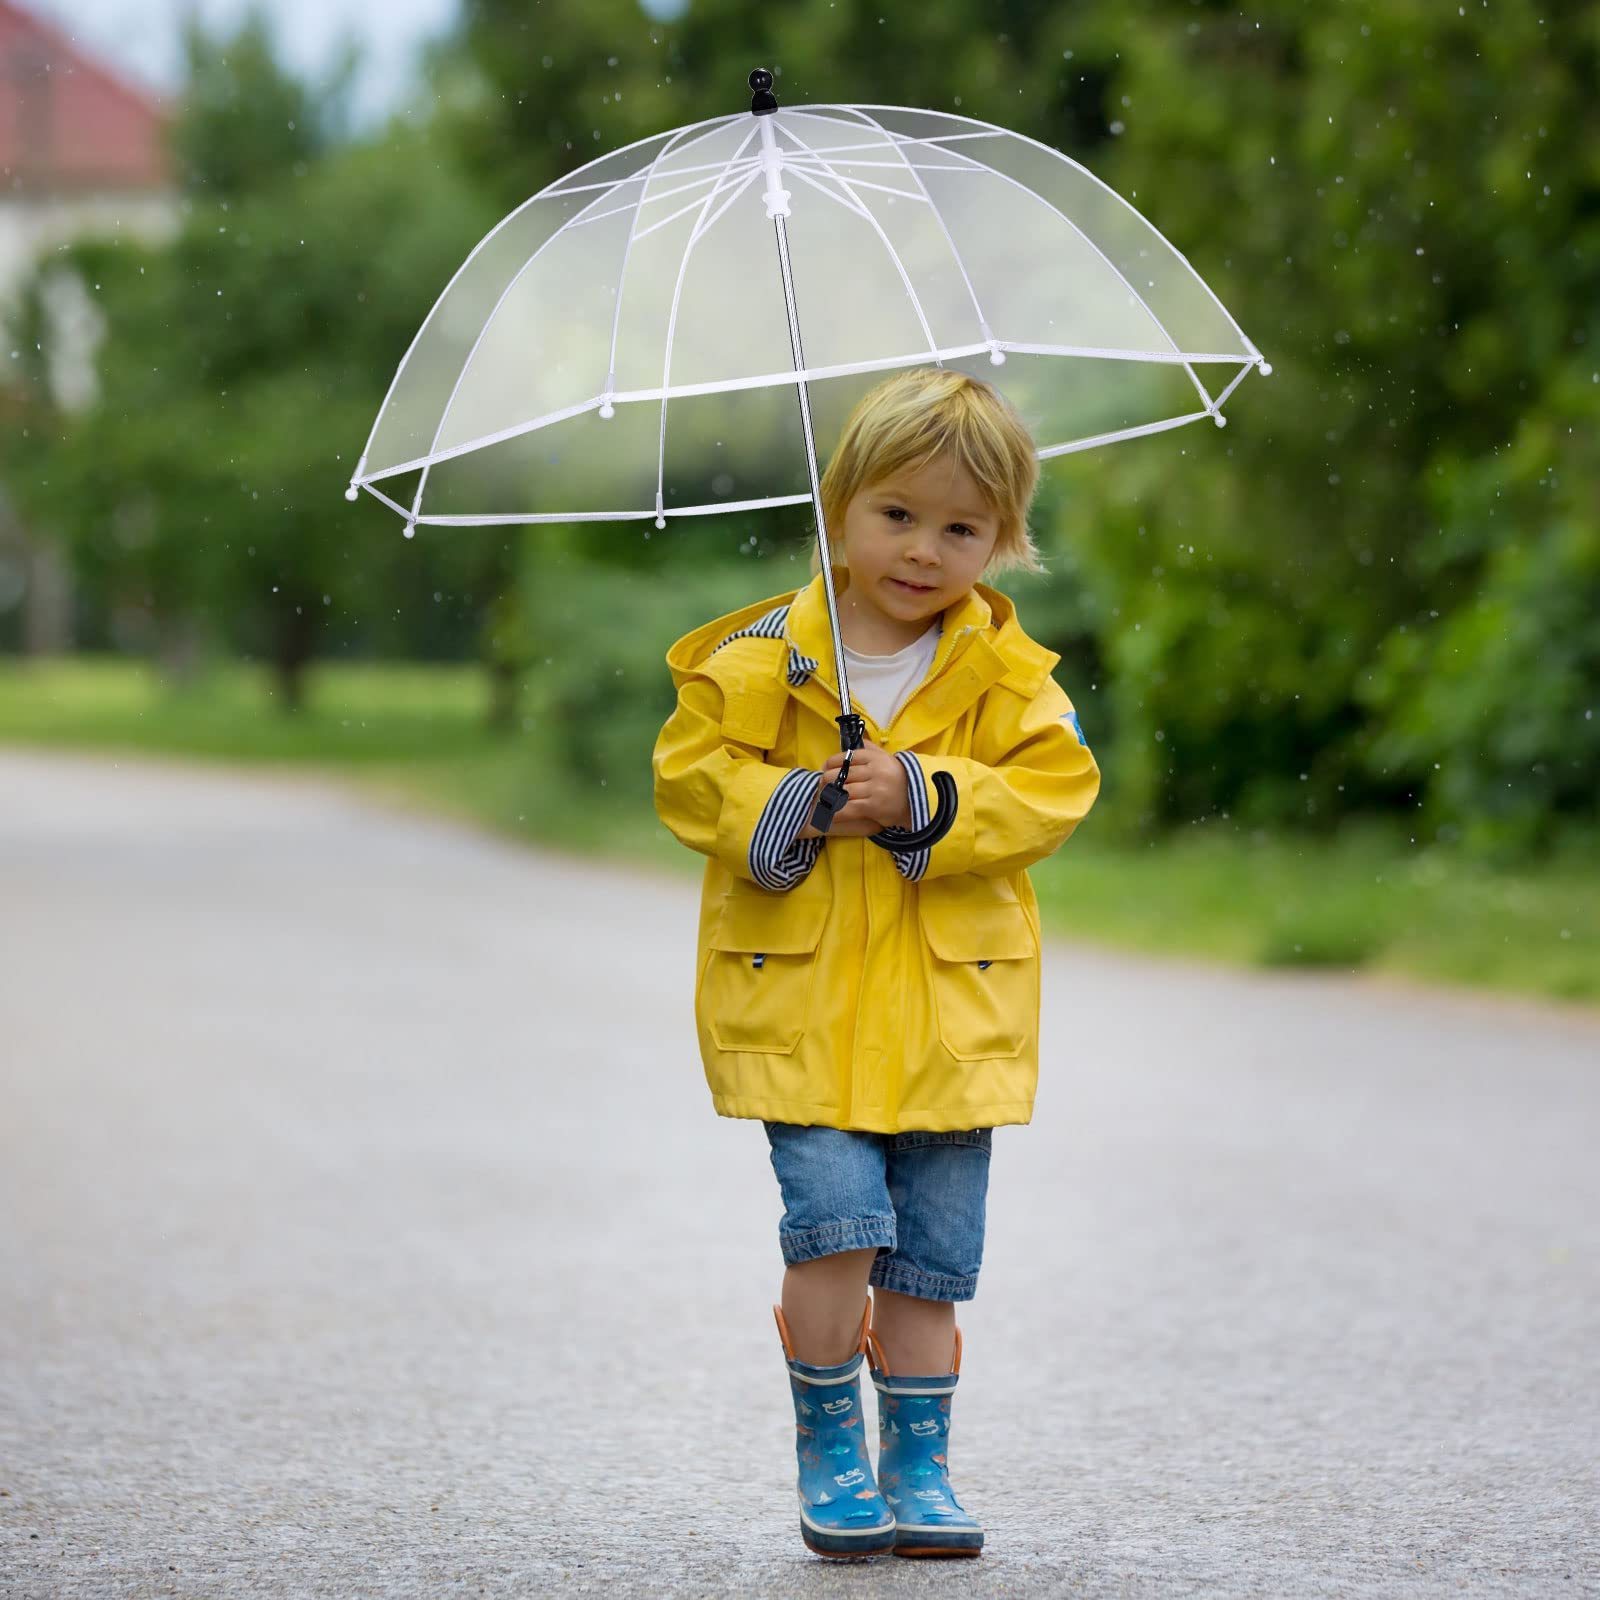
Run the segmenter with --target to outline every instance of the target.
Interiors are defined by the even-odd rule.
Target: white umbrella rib
[[[539,513],[501,513],[477,515],[445,514],[420,518],[421,524],[431,526],[492,526],[513,524],[640,520],[657,516],[655,510],[636,510]],[[812,497],[808,492],[731,502],[721,502],[673,509],[672,516],[712,515],[811,503]]]
[[[1168,430],[1196,421],[1210,414],[1209,410],[1202,410],[1168,419],[1109,432],[1042,449],[1036,452],[1040,460]]]
[[[554,241],[566,232],[571,223],[601,201],[602,195],[598,193],[579,212],[559,225],[539,244],[513,275],[502,290],[492,310],[481,326],[468,354],[460,368],[437,424],[429,448],[428,457],[436,456],[440,439],[462,385],[490,327],[513,290],[533,264]],[[417,522],[432,463],[423,466],[407,523],[408,531]]]
[[[757,374],[742,378],[617,392],[613,398],[620,403],[650,402],[829,379],[898,368],[926,361],[931,352],[917,350],[873,359]],[[601,403],[594,397],[426,456],[419,456],[385,469],[360,486],[456,458],[553,425],[595,409]],[[1186,355],[1167,351],[1134,351],[1063,345],[1034,344],[1006,341],[1005,348],[1012,353],[1177,365],[1185,361],[1234,364],[1242,360],[1237,352]],[[986,341],[941,347],[931,353],[940,363],[985,353],[993,347]],[[433,520],[423,515],[419,524]]]
[[[551,196],[591,192],[615,191],[631,184],[643,182],[649,175],[657,158],[652,158],[651,164],[625,176],[590,185],[566,185],[558,181],[540,193]],[[684,126],[668,133],[657,133],[653,138],[670,140],[691,132],[711,132],[717,127],[741,119],[747,113],[737,113]],[[696,173],[717,173],[726,170],[727,159],[698,164],[674,167],[668,176],[675,178]],[[629,146],[616,153],[624,153]]]
[[[919,202],[925,199],[924,195],[864,179],[852,177],[850,181],[854,188],[870,190],[887,194],[893,197],[914,202]],[[802,176],[806,175],[805,158],[797,156],[784,161],[784,169]]]
[[[547,236],[511,277],[498,298],[493,309],[480,327],[471,349],[461,367],[441,415],[429,448],[429,458],[436,458],[440,439],[462,384],[490,329],[508,298],[526,273],[547,249],[611,191],[597,190],[594,198]],[[651,171],[668,149],[705,125],[692,125],[677,131],[656,154],[651,163]],[[424,465],[422,479],[419,483],[413,515],[419,508],[429,469]],[[715,127],[699,132],[695,141],[711,136]],[[641,203],[647,188],[647,184],[640,189]],[[708,200],[716,195],[714,187]]]
[[[455,284],[482,250],[505,228],[531,206],[560,192],[552,184],[525,200],[484,235],[462,261],[424,318],[396,369],[377,412],[351,482],[356,484],[364,471],[371,445],[400,378],[428,328]],[[597,157],[577,168],[569,176],[575,176],[601,162],[668,136],[656,132],[619,150]],[[703,121],[692,127],[707,129],[725,123],[744,113],[735,113]]]
[[[1003,181],[1046,207],[1065,223],[1117,278],[1175,352],[1181,354],[1182,348],[1131,281],[1077,223],[1045,196],[1022,182],[975,157],[965,157],[971,164],[970,170],[975,175],[981,172]],[[1181,363],[1209,413],[1215,415],[1216,405],[1195,372],[1189,361],[1185,358]]]
[[[695,210],[700,201],[696,200],[690,202],[668,216],[658,219],[640,232],[637,237],[641,239]],[[753,177],[759,175],[759,159],[730,163],[726,176],[748,176]]]
[[[629,230],[617,279],[607,373],[604,383],[601,403],[603,415],[607,415],[613,396],[621,309],[627,278],[627,269],[643,208],[649,189],[649,179],[672,146],[670,140],[657,154],[642,186]],[[701,204],[709,204],[731,171],[740,164],[739,159],[751,140],[748,134],[719,172],[712,168],[711,187]],[[670,220],[692,208],[695,201],[678,212]]]
[[[1214,404],[1219,415],[1220,409],[1230,395],[1256,363],[1251,361],[1246,361],[1241,366],[1239,371],[1221,392]]]
[[[724,174],[733,166],[756,164],[753,157],[748,163],[735,163],[717,164],[703,169],[707,175],[650,196],[645,203],[657,203],[684,193],[695,192],[697,198],[672,215],[681,215],[698,203],[699,197],[707,185],[715,183],[717,174]],[[574,230],[618,215],[641,210],[641,201],[624,203],[610,210],[594,213],[570,224]],[[651,229],[662,224],[658,222],[651,225]],[[631,183],[636,180],[630,179],[622,182]]]
[[[898,143],[890,138],[890,147],[899,154],[907,172],[916,183],[920,193],[935,218],[970,297],[982,338],[993,339],[992,330],[987,322],[976,290],[972,282],[965,263],[939,208],[933,201],[920,174]],[[869,125],[889,138],[889,130],[863,111],[858,113]]]
[[[828,187],[810,174],[800,164],[785,162],[783,170],[787,173],[791,173],[800,180],[838,205],[869,222],[873,220],[870,212],[862,205]]]
[[[773,113],[775,132],[782,133],[800,147],[803,152],[821,164],[849,195],[877,233],[895,266],[923,331],[929,354],[942,366],[942,362],[937,353],[937,344],[923,307],[899,254],[880,223],[860,201],[849,182],[838,174],[826,157],[806,144],[804,140],[782,121],[782,112]]]
[[[925,137],[893,135],[914,142],[943,144],[950,141],[983,137],[997,137],[1017,139],[1073,167],[1139,220],[1163,243],[1191,274],[1232,328],[1256,365],[1263,361],[1261,354],[1211,288],[1183,254],[1129,201],[1089,169],[1059,150],[1025,134],[953,113],[939,114],[971,124],[984,131],[967,134],[934,135]],[[850,109],[902,111],[906,108],[874,103],[863,103],[858,107],[818,106],[807,110]]]
[[[410,527],[417,521],[426,519],[416,517],[403,506],[391,497],[380,490],[370,481],[361,485],[368,492],[398,514]]]
[[[664,349],[662,391],[658,446],[658,472],[655,513],[658,528],[664,525],[664,455],[670,370],[677,318],[689,260],[695,245],[707,227],[706,217],[719,192],[715,187],[707,196],[700,215],[686,242],[675,284]],[[753,117],[752,126],[734,156],[741,155],[759,129]],[[744,179],[729,200],[729,205],[754,182],[754,174]]]

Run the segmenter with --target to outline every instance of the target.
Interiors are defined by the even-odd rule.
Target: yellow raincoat
[[[678,704],[659,735],[653,756],[655,808],[676,838],[707,857],[699,921],[694,1011],[713,1107],[721,1115],[880,1132],[956,1130],[1030,1121],[1037,1079],[1040,952],[1038,905],[1025,868],[1054,852],[1092,806],[1101,780],[1069,699],[1049,674],[1060,658],[1024,634],[1010,599],[982,583],[943,614],[938,649],[927,675],[886,729],[863,711],[868,735],[906,766],[914,824],[928,820],[934,772],[954,775],[960,808],[952,830],[928,850],[891,853],[866,839],[793,840],[826,758],[839,750],[837,690],[821,575],[802,590],[759,602],[693,630],[667,652]]]

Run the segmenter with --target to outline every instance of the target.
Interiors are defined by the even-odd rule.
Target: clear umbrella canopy
[[[974,371],[1005,363],[1004,389],[1047,457],[1213,417],[1251,367],[1271,368],[1186,260],[1132,207],[1076,162],[1029,138],[967,117],[902,107],[822,105],[725,116],[652,137],[588,164],[535,195],[479,242],[435,305],[397,371],[353,479],[412,523],[443,524],[675,518],[813,501],[816,448],[826,451],[858,399],[887,370],[928,363]],[[774,216],[782,216],[794,316],[774,245]]]

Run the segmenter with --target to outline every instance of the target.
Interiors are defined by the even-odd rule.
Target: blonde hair
[[[918,367],[896,372],[870,390],[853,408],[820,482],[824,518],[830,534],[830,553],[840,561],[846,507],[858,492],[905,469],[916,470],[938,455],[949,454],[970,474],[999,520],[999,534],[983,575],[1014,569],[1038,572],[1044,570],[1026,522],[1041,471],[1034,442],[1014,407],[990,383],[953,369]]]

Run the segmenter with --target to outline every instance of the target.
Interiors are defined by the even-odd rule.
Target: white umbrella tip
[[[614,415],[614,407],[612,403],[608,401],[599,406],[599,416],[603,419],[611,419]]]
[[[1227,424],[1227,418],[1219,412],[1213,414],[1213,421],[1218,428],[1224,428]]]
[[[356,485],[352,483],[347,488],[344,493],[344,497],[347,501],[352,502],[356,501],[359,496],[359,491]]]
[[[1262,361],[1259,366],[1259,370],[1262,376],[1270,376],[1273,370],[1270,362]]]
[[[664,529],[666,525],[666,519],[662,515],[657,515],[654,525],[658,529]]]

